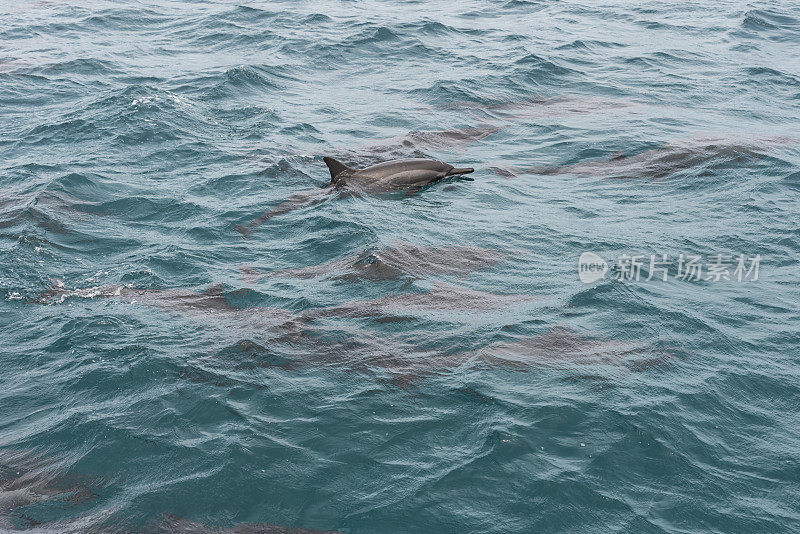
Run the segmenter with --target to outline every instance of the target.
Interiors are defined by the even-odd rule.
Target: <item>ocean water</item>
[[[796,2],[580,2],[572,1],[354,2],[4,0],[0,5],[0,532],[229,532],[464,533],[595,532],[800,532],[800,296],[798,262],[800,254],[800,5]],[[413,194],[319,196],[330,180],[323,155],[359,168],[395,158],[425,157],[475,169],[469,180],[445,180]],[[311,190],[323,201],[269,212],[297,193]],[[579,257],[594,252],[597,271],[579,272]]]

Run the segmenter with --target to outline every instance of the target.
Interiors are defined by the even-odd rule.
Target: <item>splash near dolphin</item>
[[[335,194],[339,196],[367,194],[377,194],[404,191],[408,195],[414,194],[429,185],[448,178],[457,177],[474,172],[474,168],[457,168],[441,161],[421,158],[393,160],[361,169],[351,167],[331,157],[324,157],[323,160],[329,169],[331,177],[330,184],[324,188],[299,193],[266,213],[246,226],[237,226],[235,230],[246,236],[254,229],[273,217],[287,212],[321,203]]]

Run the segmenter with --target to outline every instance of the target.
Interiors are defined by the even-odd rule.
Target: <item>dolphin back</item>
[[[451,165],[440,161],[427,159],[400,159],[378,164],[358,171],[359,175],[379,180],[393,176],[401,173],[426,171],[434,175],[444,177],[468,172],[472,172],[472,169],[456,169]],[[454,170],[460,171],[454,173]]]

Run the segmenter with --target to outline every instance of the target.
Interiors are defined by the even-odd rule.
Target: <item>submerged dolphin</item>
[[[380,281],[418,278],[432,276],[458,276],[464,279],[471,273],[483,268],[498,264],[513,255],[514,251],[503,251],[470,245],[426,246],[395,240],[391,245],[320,264],[297,268],[272,271],[261,271],[250,266],[243,266],[242,270],[248,282],[252,283],[266,276],[274,276],[304,279],[323,278],[346,281],[369,280]]]
[[[327,308],[316,308],[303,313],[306,320],[326,317],[359,318],[373,319],[380,323],[420,319],[431,313],[446,312],[448,319],[459,313],[468,314],[473,317],[480,312],[504,309],[536,300],[537,297],[521,294],[508,294],[488,292],[463,288],[440,282],[434,282],[432,290],[424,292],[413,292],[394,294],[371,300],[356,300]]]
[[[324,366],[385,378],[395,385],[406,388],[423,379],[469,369],[503,369],[509,371],[527,372],[543,369],[562,371],[573,377],[623,378],[632,372],[640,372],[669,365],[675,354],[654,344],[646,342],[616,340],[592,333],[565,327],[554,327],[548,331],[516,341],[498,342],[474,349],[460,350],[449,347],[431,348],[422,339],[406,340],[370,330],[357,328],[331,331],[337,333],[333,337],[325,335],[316,338],[318,345],[312,349],[297,354],[298,358],[291,365],[298,368],[307,365]]]
[[[143,525],[135,526],[129,523],[126,518],[119,514],[121,508],[106,508],[84,515],[77,515],[68,511],[65,506],[83,505],[100,499],[106,489],[119,476],[106,476],[80,474],[73,471],[74,464],[65,459],[43,457],[32,451],[0,448],[0,532],[33,532],[41,534],[285,534],[342,534],[335,531],[324,531],[262,523],[244,523],[229,527],[217,527],[181,518],[172,514],[162,514],[151,519]],[[63,519],[54,519],[54,516],[68,516]]]
[[[217,527],[182,518],[168,513],[163,519],[156,532],[167,534],[193,533],[198,534],[341,534],[336,531],[325,531],[260,523],[244,523],[231,527]]]
[[[796,144],[796,139],[783,136],[763,136],[740,139],[733,137],[698,137],[670,142],[659,147],[631,155],[618,153],[609,159],[591,160],[571,164],[550,166],[489,167],[489,169],[502,176],[512,178],[522,175],[549,175],[568,174],[615,179],[626,179],[647,178],[653,180],[664,179],[682,170],[724,165],[733,163],[750,164],[768,157],[770,149],[785,145]]]
[[[32,527],[37,527],[37,532],[85,532],[85,529],[70,529],[59,523],[51,529],[40,528],[41,523],[27,516],[26,511],[35,510],[35,506],[41,504],[52,511],[53,505],[66,504],[82,504],[99,498],[99,491],[107,486],[112,480],[108,477],[85,475],[71,472],[65,460],[40,456],[32,451],[15,449],[0,448],[0,532],[23,530],[27,531]]]
[[[352,168],[329,156],[322,159],[328,167],[331,175],[331,182],[326,188],[299,193],[266,213],[246,226],[237,226],[236,230],[246,236],[255,228],[273,217],[293,210],[323,202],[333,193],[355,195],[364,193],[375,194],[404,191],[409,195],[418,191],[428,185],[450,177],[458,176],[474,172],[474,168],[456,168],[449,164],[437,160],[425,159],[407,159],[393,160],[361,169]]]

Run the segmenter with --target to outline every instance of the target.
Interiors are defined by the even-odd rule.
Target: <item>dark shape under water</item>
[[[115,284],[79,289],[67,289],[63,282],[56,280],[52,287],[40,295],[36,302],[44,304],[52,304],[61,303],[68,299],[82,298],[86,299],[101,298],[113,299],[126,303],[139,304],[201,319],[210,319],[216,324],[223,324],[230,333],[246,333],[257,331],[265,334],[274,331],[281,334],[296,333],[296,315],[287,309],[261,306],[238,308],[231,305],[221,284],[214,284],[201,293],[182,289],[144,289]]]
[[[60,280],[54,280],[49,289],[40,294],[36,302],[48,304],[64,302],[67,298],[117,298],[125,301],[136,302],[155,307],[161,307],[188,310],[210,310],[225,311],[233,309],[224,294],[224,286],[215,283],[202,292],[196,292],[180,289],[166,290],[133,288],[125,285],[112,284],[81,289],[67,289],[64,283]]]
[[[344,339],[338,326],[333,329],[324,324],[309,325],[307,321],[322,318],[370,318],[380,322],[413,318],[429,312],[472,312],[503,308],[533,300],[534,296],[497,294],[460,288],[439,283],[429,292],[394,295],[367,301],[356,301],[338,306],[309,310],[298,317],[287,310],[257,307],[240,309],[232,308],[219,287],[213,287],[204,294],[178,290],[137,290],[120,286],[102,286],[85,290],[54,289],[43,296],[41,302],[62,302],[69,297],[117,297],[202,317],[211,315],[227,334],[270,338],[274,342],[286,341],[291,355],[274,353],[248,340],[237,345],[232,358],[218,353],[222,367],[242,370],[279,367],[288,370],[309,365],[330,366],[376,375],[387,373],[392,381],[401,385],[409,385],[419,378],[449,372],[462,366],[498,367],[525,371],[537,367],[545,367],[600,376],[609,368],[625,374],[663,364],[672,354],[641,343],[611,340],[565,328],[555,328],[543,334],[514,341],[496,343],[476,350],[456,351],[429,349],[398,339],[388,338],[363,329],[346,327]],[[278,329],[279,338],[269,334],[270,329]],[[249,357],[258,359],[248,363],[240,360]],[[332,338],[325,333],[330,330],[334,334]]]
[[[236,230],[246,236],[253,230],[273,217],[298,209],[318,204],[334,196],[340,197],[348,195],[377,194],[403,191],[410,195],[433,183],[440,181],[446,178],[459,176],[473,172],[474,168],[456,168],[444,162],[428,159],[406,159],[389,161],[361,169],[354,169],[330,157],[323,158],[331,173],[331,183],[325,188],[298,193],[269,211],[246,226],[237,226]]]
[[[242,268],[250,281],[254,281],[261,276],[278,276],[303,279],[324,278],[349,281],[366,280],[382,281],[420,278],[430,276],[465,276],[480,269],[497,264],[509,257],[510,253],[494,249],[489,249],[476,246],[423,246],[397,240],[390,246],[382,249],[306,267],[282,270],[265,273],[249,267]]]
[[[88,215],[84,210],[96,204],[80,199],[62,191],[50,190],[23,192],[16,188],[0,189],[0,229],[12,228],[25,233],[24,226],[29,225],[33,228],[26,231],[42,230],[56,234],[67,234],[72,233],[69,223],[82,221]],[[91,215],[103,215],[98,213]]]
[[[265,534],[341,534],[334,531],[324,531],[259,523],[245,523],[230,527],[216,527],[171,515],[166,515],[160,524],[154,529],[154,533],[171,534]]]
[[[436,282],[430,291],[395,294],[371,300],[359,300],[332,307],[310,310],[303,315],[307,318],[331,317],[372,318],[382,322],[416,318],[420,313],[431,312],[472,313],[506,308],[535,300],[535,296],[520,294],[502,294],[462,288],[448,284]]]
[[[383,155],[396,153],[400,157],[409,157],[409,151],[424,154],[430,151],[450,150],[454,149],[461,150],[506,128],[510,124],[483,124],[479,126],[459,129],[432,131],[414,131],[405,135],[372,142],[367,145],[358,148],[355,152],[369,154],[379,153]]]
[[[262,389],[269,386],[253,374],[262,369],[274,369],[293,370],[299,367],[298,360],[287,356],[285,352],[278,352],[265,346],[248,339],[243,339],[221,349],[200,356],[187,362],[178,373],[179,377],[194,383],[209,383],[219,387],[228,388],[245,384],[251,388]],[[307,337],[304,346],[308,346],[314,342],[313,338]]]
[[[696,168],[711,164],[748,163],[765,158],[767,150],[772,146],[794,141],[786,138],[776,137],[747,141],[737,141],[719,138],[700,138],[672,143],[631,156],[619,154],[609,159],[587,161],[573,164],[550,166],[491,167],[489,169],[500,175],[511,178],[521,175],[547,175],[568,174],[615,179],[627,179],[644,178],[654,180],[662,179],[682,170]]]
[[[637,342],[613,340],[563,327],[555,327],[542,334],[528,337],[517,341],[495,343],[479,350],[477,354],[480,360],[490,365],[524,370],[534,367],[546,367],[564,370],[576,370],[582,368],[600,366],[609,366],[616,369],[639,370],[658,365],[666,361],[671,355],[661,350],[652,355],[653,348]]]
[[[546,97],[542,95],[537,95],[530,99],[491,103],[483,103],[467,101],[453,101],[438,105],[434,107],[425,106],[433,110],[440,109],[463,111],[469,110],[491,120],[503,120],[523,118],[537,118],[556,117],[568,115],[593,113],[624,108],[639,107],[645,105],[636,102],[576,95],[564,95],[553,97]]]
[[[44,502],[53,504],[72,505],[96,499],[100,490],[108,484],[109,478],[77,475],[69,472],[64,461],[40,456],[30,451],[4,449],[0,451],[0,531],[25,529],[39,525],[39,521],[26,515],[23,510],[28,506]],[[66,529],[57,529],[52,532],[66,532]]]
[[[476,350],[450,351],[438,349],[428,349],[413,343],[364,330],[351,330],[350,338],[325,340],[321,338],[315,350],[305,353],[305,360],[296,362],[303,365],[326,366],[386,378],[395,385],[405,388],[424,378],[452,373],[460,369],[489,368],[525,372],[543,368],[563,371],[572,376],[612,379],[620,379],[632,372],[640,372],[651,368],[664,366],[674,355],[647,343],[615,340],[565,327],[556,327],[544,333],[515,341],[494,343]]]
[[[166,514],[150,521],[143,528],[125,524],[125,520],[113,510],[109,509],[86,515],[50,521],[37,518],[25,513],[26,507],[40,503],[74,505],[99,498],[99,492],[109,484],[110,477],[81,476],[69,472],[64,461],[40,456],[31,451],[0,449],[0,532],[18,531],[69,534],[179,534],[183,533],[248,534],[338,534],[333,531],[323,531],[261,523],[245,523],[230,527],[216,527]]]

